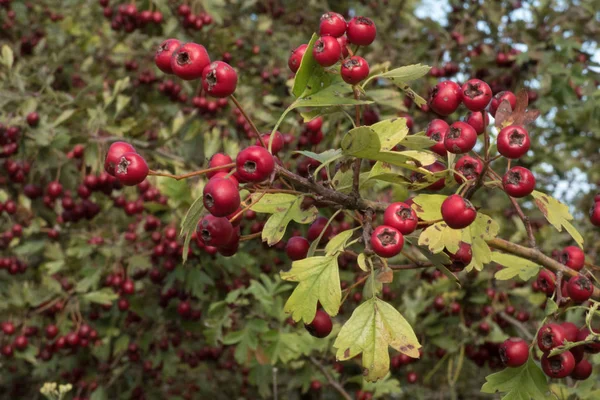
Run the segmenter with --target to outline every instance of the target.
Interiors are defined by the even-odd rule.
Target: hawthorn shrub
[[[1,0],[0,5],[0,137],[2,164],[0,175],[0,392],[4,398],[93,399],[372,398],[597,398],[600,343],[598,265],[600,210],[598,155],[600,116],[597,107],[597,17],[592,2],[452,1],[435,20],[423,16],[419,1],[339,2],[334,12],[315,5],[260,2],[66,0],[60,3]]]

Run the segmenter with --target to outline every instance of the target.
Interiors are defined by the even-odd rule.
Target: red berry
[[[532,193],[535,187],[536,181],[534,176],[530,170],[520,166],[516,166],[507,171],[502,180],[504,189],[509,196],[517,198],[524,197]]]
[[[275,165],[273,156],[264,147],[258,146],[249,146],[249,147],[241,151],[236,158],[237,175],[244,181],[253,182],[259,182],[268,178],[273,172]]]
[[[312,223],[307,232],[307,239],[311,242],[317,239],[321,233],[325,228],[327,224],[328,220],[326,217],[320,216]],[[322,237],[324,239],[328,239],[332,232],[332,228],[330,224],[326,230]]]
[[[428,103],[432,110],[438,114],[444,116],[452,114],[459,106],[462,100],[462,94],[460,86],[456,83],[452,81],[444,81],[437,84],[432,91]]]
[[[277,130],[273,136],[273,142],[271,148],[272,154],[276,154],[283,149],[284,144],[285,144],[283,135]],[[268,132],[267,134],[260,135],[267,149],[269,148],[271,135]],[[260,141],[257,139],[254,145],[260,145]]]
[[[302,44],[294,50],[292,52],[288,60],[288,66],[293,73],[296,73],[299,68],[301,64],[301,61],[308,46],[307,44]]]
[[[593,292],[593,286],[591,282],[587,277],[582,275],[578,275],[570,278],[567,285],[567,291],[569,296],[573,301],[577,303],[581,303],[586,301],[592,296]]]
[[[323,122],[323,118],[322,117],[318,117],[313,119],[305,124],[306,129],[310,131],[315,133],[320,131],[322,127]]]
[[[491,115],[495,117],[496,112],[502,101],[507,100],[510,106],[513,111],[516,107],[516,97],[513,92],[507,91],[503,91],[496,94],[491,100],[489,110]]]
[[[442,177],[428,186],[425,188],[432,191],[439,191],[445,187],[445,181],[444,177]],[[446,170],[446,166],[437,160],[435,163],[425,167],[425,169],[429,170],[430,172],[435,173],[441,172]],[[411,182],[415,183],[424,182],[429,175],[425,175],[414,171],[410,176]]]
[[[559,256],[559,260],[561,263],[574,270],[579,271],[584,267],[585,261],[585,255],[579,247],[575,246],[567,246],[562,251]]]
[[[484,111],[479,112],[473,112],[469,113],[465,119],[466,123],[473,127],[478,135],[482,134],[487,126],[489,126],[489,114]],[[484,120],[485,117],[485,122]]]
[[[539,329],[537,336],[537,343],[540,350],[544,352],[548,352],[554,348],[562,345],[566,338],[566,334],[563,328],[559,324],[549,323],[551,324],[546,324]]]
[[[305,324],[306,330],[313,336],[319,338],[324,338],[328,336],[331,332],[332,328],[332,322],[331,317],[324,311],[318,309],[313,320],[310,324]]]
[[[218,167],[229,164],[233,162],[230,156],[222,153],[215,153],[211,158],[208,165],[209,168],[213,168]],[[225,168],[215,171],[207,173],[207,177],[210,179],[219,172],[223,172],[227,173],[231,171],[231,167]]]
[[[115,176],[123,185],[130,186],[134,186],[145,180],[148,174],[149,169],[143,157],[137,153],[129,152],[122,155],[115,169]]]
[[[330,36],[323,36],[317,40],[314,44],[313,49],[313,56],[317,63],[324,67],[328,67],[333,65],[337,63],[341,56],[341,47],[338,41],[334,37]]]
[[[211,214],[217,217],[225,217],[235,212],[240,207],[240,196],[237,186],[231,180],[222,178],[212,177],[203,189],[203,201],[206,208]]]
[[[14,343],[14,347],[18,350],[23,350],[27,347],[28,343],[28,338],[22,335],[16,337]]]
[[[1,324],[1,328],[3,332],[3,333],[10,336],[10,335],[14,334],[15,330],[15,327],[13,323],[11,322],[4,322]],[[8,261],[10,262],[9,258]]]
[[[403,247],[404,243],[403,235],[397,229],[390,226],[380,225],[374,229],[370,239],[370,243],[374,252],[381,257],[390,258],[399,254]]]
[[[45,330],[47,340],[48,339],[54,339],[58,334],[58,329],[56,325],[50,324],[52,325],[48,325]]]
[[[463,84],[462,89],[462,101],[469,110],[474,111],[481,111],[485,109],[492,99],[492,90],[488,84],[478,79],[472,79]]]
[[[338,37],[342,36],[346,32],[347,24],[343,16],[337,13],[333,12],[327,12],[321,16],[320,20],[319,33],[320,36],[329,36]]]
[[[228,64],[222,61],[215,61],[205,67],[204,71],[202,73],[202,80],[203,88],[210,96],[218,98],[224,98],[233,94],[236,89],[238,79],[236,71]]]
[[[429,124],[427,129],[426,134],[431,139],[437,142],[436,144],[430,147],[430,150],[438,154],[443,157],[447,156],[447,151],[444,145],[444,139],[446,134],[449,129],[449,125],[444,121],[440,119],[433,119]]]
[[[384,215],[384,224],[394,228],[404,235],[407,235],[411,233],[416,229],[418,222],[418,218],[416,213],[408,204],[401,202],[397,202],[389,205],[386,209]]]
[[[34,127],[36,127],[39,123],[40,118],[38,113],[36,112],[32,112],[27,115],[26,120],[29,126]]]
[[[453,229],[462,229],[467,227],[476,219],[477,213],[474,206],[472,205],[470,201],[458,195],[454,194],[446,198],[442,204],[441,209],[442,218],[449,227]]]
[[[350,43],[362,46],[366,46],[371,44],[375,40],[377,31],[375,24],[372,20],[366,17],[358,16],[351,19],[347,26],[346,35],[349,43]]]
[[[416,372],[412,371],[407,374],[407,381],[409,384],[413,384],[417,382],[418,378],[418,374]]]
[[[546,269],[542,269],[539,273],[536,281],[540,290],[548,296],[550,296],[555,292],[556,277],[554,273]]]
[[[589,211],[589,215],[591,223],[596,226],[600,227],[600,202],[595,202],[592,206]]]
[[[477,179],[480,175],[483,169],[483,163],[480,159],[472,157],[468,155],[464,155],[456,162],[455,169],[458,172],[454,174],[454,178],[458,184],[463,184],[463,179],[458,173],[459,173],[468,180],[472,180]]]
[[[497,142],[497,148],[499,153],[505,157],[511,159],[517,159],[526,154],[530,147],[530,138],[527,130],[520,126],[509,126],[502,129],[498,135]]]
[[[172,74],[173,72],[171,65],[171,60],[173,52],[179,47],[181,46],[181,42],[176,39],[167,39],[160,45],[155,54],[154,60],[157,67],[163,72],[168,74]]]
[[[460,241],[459,248],[457,252],[453,254],[450,254],[450,258],[452,261],[452,271],[459,271],[463,269],[471,263],[472,259],[472,248],[470,244]]]
[[[342,36],[337,38],[336,38],[338,42],[340,45],[342,52],[342,58],[345,58],[349,56],[349,53],[347,45],[348,43],[347,38],[346,36]]]
[[[306,258],[310,245],[309,241],[305,238],[300,236],[295,236],[290,238],[287,242],[285,250],[289,258],[293,261],[301,260]]]
[[[343,62],[341,68],[341,74],[342,78],[346,83],[354,85],[360,82],[364,79],[369,75],[369,66],[365,59],[359,56],[353,56]]]
[[[452,124],[446,134],[444,140],[444,146],[448,152],[456,154],[463,154],[472,150],[476,143],[477,139],[477,134],[473,127],[464,122],[457,121]]]
[[[113,176],[115,175],[115,169],[121,158],[125,153],[136,152],[133,146],[125,142],[118,141],[111,144],[107,153],[104,164],[104,168],[106,172]]]
[[[173,73],[184,80],[194,80],[202,77],[204,69],[210,64],[210,58],[204,46],[195,43],[189,42],[178,47],[173,53],[171,59],[171,68]]]
[[[59,182],[55,181],[49,183],[46,189],[46,194],[52,198],[57,198],[61,195],[63,191],[63,187],[62,186]],[[8,207],[6,209],[8,212]]]
[[[182,301],[178,304],[177,309],[177,313],[182,317],[188,317],[191,313],[192,312],[191,305],[189,301]]]
[[[234,230],[232,225],[227,218],[221,217],[216,217],[212,215],[205,215],[199,223],[197,229],[197,236],[206,246],[220,247],[229,243]]]
[[[571,374],[570,375],[573,379],[578,380],[585,380],[591,376],[592,370],[592,366],[590,362],[586,360],[580,360],[575,366]]]
[[[575,367],[575,359],[570,351],[566,351],[558,355],[552,357],[548,357],[548,353],[543,355],[541,361],[541,365],[544,372],[547,376],[554,378],[564,378],[571,374]]]
[[[566,341],[573,342],[577,341],[577,335],[579,331],[579,330],[576,325],[570,322],[564,322],[560,324],[563,329],[565,332]]]
[[[596,354],[600,353],[600,342],[594,342],[596,343],[591,343],[584,346],[585,352],[588,353],[592,354]],[[579,331],[577,335],[576,341],[582,341],[586,340],[590,333],[589,329],[586,327],[582,327]],[[593,329],[596,334],[600,333],[597,329]]]

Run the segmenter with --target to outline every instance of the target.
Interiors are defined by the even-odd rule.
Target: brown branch
[[[230,98],[235,105],[252,128],[260,143],[263,147],[267,148],[266,144],[264,142],[260,133],[254,123],[251,119],[247,114],[240,103],[239,102],[232,94]]]
[[[343,399],[348,400],[352,400],[352,398],[339,382],[336,381],[322,364],[314,357],[309,357],[310,361],[318,368],[325,377],[330,385],[341,395]]]
[[[363,240],[365,248],[365,254],[368,255],[372,254],[370,242],[370,238],[372,233],[372,221],[374,214],[373,209],[367,209],[364,216],[363,221]]]
[[[235,163],[232,163],[214,167],[200,170],[180,175],[176,175],[168,173],[164,173],[151,170],[148,173],[149,176],[155,176],[168,177],[177,180],[187,179],[191,177],[197,176],[212,172],[218,171],[224,169],[235,167],[236,165]]]
[[[389,268],[393,270],[406,270],[419,269],[432,267],[434,265],[431,263],[423,263],[419,262],[418,264],[414,264],[396,265],[388,265]]]

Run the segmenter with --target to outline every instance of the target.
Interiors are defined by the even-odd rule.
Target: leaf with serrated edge
[[[313,321],[317,308],[317,302],[320,302],[322,307],[329,315],[334,316],[338,313],[341,302],[341,290],[338,265],[337,256],[316,256],[293,262],[290,270],[280,272],[281,278],[288,281],[299,282],[283,308],[286,313],[291,313],[294,321],[302,320],[307,324]]]
[[[492,252],[492,261],[493,261],[503,266],[503,269],[495,273],[495,278],[499,280],[506,280],[511,279],[518,275],[523,281],[527,281],[538,274],[541,266],[529,260],[509,254],[507,254],[496,252]]]
[[[202,212],[204,208],[203,201],[203,197],[198,197],[190,207],[186,213],[181,223],[181,227],[180,236],[184,237],[184,243],[182,255],[183,261],[185,263],[187,259],[189,245],[193,232],[196,228],[200,218]]]
[[[269,218],[263,227],[262,236],[262,240],[266,242],[269,246],[273,246],[281,240],[285,234],[288,225],[292,220],[301,224],[307,224],[314,221],[318,215],[318,211],[316,207],[312,206],[304,211],[301,207],[303,196],[291,196],[295,199],[290,203],[278,203],[267,206],[259,206],[258,209],[274,209],[275,211]],[[288,204],[286,208],[280,205],[282,204]]]
[[[458,251],[463,231],[450,228],[445,222],[437,222],[421,232],[418,243],[421,246],[427,246],[432,253],[440,253],[446,248],[451,253],[455,253]]]
[[[547,220],[561,233],[563,226],[579,246],[582,249],[584,240],[580,233],[576,230],[570,222],[573,218],[569,211],[568,207],[564,204],[550,196],[544,193],[537,191],[533,191],[532,195],[537,206],[544,215]]]
[[[339,332],[334,345],[337,349],[336,358],[341,361],[351,359],[362,352],[363,374],[367,381],[376,381],[385,377],[389,371],[389,346],[413,358],[419,358],[419,350],[421,346],[411,326],[394,307],[375,297],[368,300],[355,309],[352,315]]]
[[[492,260],[492,253],[486,241],[496,237],[499,230],[499,226],[493,219],[486,215],[479,212],[474,222],[468,227],[463,230],[463,235],[462,240],[471,244],[472,254],[472,262],[466,267],[466,271],[470,271],[474,268],[480,271],[482,270],[484,265],[490,263]]]
[[[326,245],[325,250],[327,256],[334,255],[344,250],[346,245],[348,241],[352,236],[354,232],[357,228],[352,229],[341,232],[331,239]]]
[[[544,374],[530,356],[527,363],[519,367],[513,368],[507,368],[502,371],[486,376],[486,382],[481,389],[481,392],[493,394],[500,392],[505,394],[501,400],[539,400],[551,398],[547,395],[548,389],[547,379]]]
[[[420,219],[424,221],[436,221],[442,219],[441,206],[447,196],[441,195],[421,194],[413,198],[413,203],[412,207],[415,211]]]

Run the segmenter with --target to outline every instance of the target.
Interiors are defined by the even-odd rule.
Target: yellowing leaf
[[[466,271],[470,271],[474,268],[480,271],[483,269],[484,264],[490,263],[492,260],[492,253],[486,241],[494,238],[498,234],[499,228],[498,224],[493,219],[486,215],[481,213],[478,213],[477,217],[471,225],[463,230],[463,235],[462,240],[472,245],[472,262],[466,267]]]
[[[357,263],[360,268],[365,272],[369,270],[369,268],[367,264],[367,259],[365,253],[360,253],[357,258]]]
[[[327,256],[334,255],[344,250],[346,246],[348,241],[352,236],[354,232],[357,228],[341,232],[331,239],[327,244],[325,248],[326,254]]]
[[[495,278],[499,280],[506,280],[511,279],[518,275],[523,281],[527,281],[537,275],[541,266],[529,260],[509,254],[507,254],[496,252],[492,252],[492,261],[493,261],[503,266],[505,268],[495,273]]]
[[[427,246],[432,253],[439,253],[446,248],[452,253],[454,253],[458,251],[463,231],[450,228],[445,222],[439,222],[430,226],[420,233],[418,244],[422,246]]]
[[[567,206],[559,201],[548,195],[538,191],[533,191],[532,195],[537,206],[551,224],[561,233],[563,227],[565,228],[579,246],[579,247],[583,248],[584,239],[581,235],[569,221],[573,220],[573,216],[571,215]]]
[[[413,358],[418,358],[420,345],[416,336],[411,326],[393,306],[377,298],[373,297],[365,302],[355,309],[351,317],[341,329],[333,346],[338,349],[336,355],[337,360],[349,360],[362,352],[363,374],[367,381],[376,381],[385,377],[389,370],[389,358],[388,345],[393,348]]]
[[[448,197],[444,195],[440,195],[420,194],[413,199],[413,205],[412,207],[416,212],[419,218],[424,221],[436,221],[442,219],[441,210],[441,206],[443,201]]]
[[[312,257],[293,262],[290,271],[280,273],[282,279],[299,283],[296,287],[286,303],[284,307],[284,311],[292,314],[292,318],[296,321],[302,320],[306,323],[312,322],[316,313],[317,302],[320,302],[322,307],[329,315],[334,316],[338,313],[341,302],[341,291],[337,255],[332,256],[322,256]]]
[[[405,139],[408,134],[409,130],[406,124],[406,118],[394,118],[384,120],[370,126],[370,127],[378,136],[381,146],[381,150],[390,150],[399,143]]]

